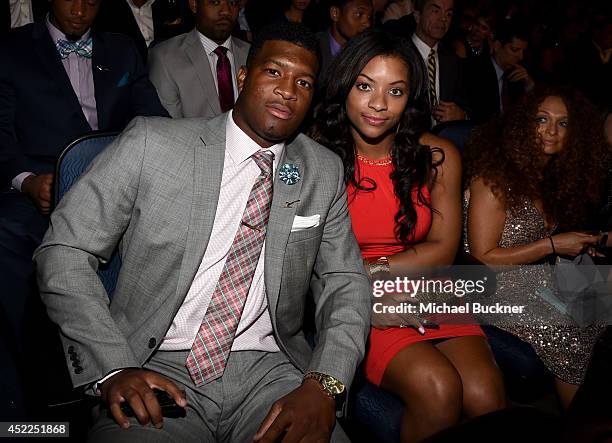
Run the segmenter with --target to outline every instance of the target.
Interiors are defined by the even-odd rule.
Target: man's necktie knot
[[[226,55],[228,48],[222,46],[218,46],[214,51],[215,54],[219,57],[227,56]]]
[[[56,47],[61,59],[66,59],[72,52],[82,57],[88,58],[88,59],[92,58],[93,41],[91,37],[87,38],[89,39],[73,42],[61,39],[56,42]]]
[[[251,156],[264,175],[271,175],[273,168],[274,152],[267,150],[260,150]]]

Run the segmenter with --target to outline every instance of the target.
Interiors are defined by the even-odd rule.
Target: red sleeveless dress
[[[403,251],[407,248],[395,237],[395,216],[399,208],[399,202],[395,195],[390,175],[393,170],[393,165],[369,164],[356,159],[356,178],[368,177],[376,183],[376,189],[372,191],[360,191],[350,184],[348,186],[348,200],[353,230],[364,258],[375,258],[392,255]],[[426,329],[426,333],[422,336],[412,328],[391,328],[384,330],[372,328],[365,360],[365,373],[368,380],[377,386],[381,383],[386,367],[400,350],[416,342],[474,335],[485,336],[480,327],[476,325],[453,325],[441,324],[439,329]],[[427,235],[432,221],[431,211],[425,206],[417,202],[416,189],[412,196],[417,216],[417,221],[414,234],[413,243],[422,242]],[[425,198],[430,201],[429,190],[425,187],[421,190]]]

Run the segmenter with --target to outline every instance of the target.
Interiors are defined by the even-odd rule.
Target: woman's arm
[[[425,134],[420,141],[426,145],[440,148],[444,154],[444,161],[437,169],[437,175],[431,185],[431,205],[433,210],[431,227],[424,241],[420,242],[407,250],[388,257],[391,276],[405,275],[409,272],[410,268],[424,266],[442,266],[450,264],[454,261],[458,246],[461,232],[461,159],[459,153],[452,143],[439,137],[429,134]],[[439,160],[441,153],[434,153],[434,161]]]
[[[556,235],[519,246],[507,248],[498,246],[504,226],[506,215],[505,207],[493,193],[490,187],[485,184],[482,179],[475,179],[470,186],[470,201],[467,219],[468,226],[467,230],[470,253],[478,260],[488,265],[518,265],[531,263],[542,259],[552,253],[564,255],[576,255],[581,252],[590,244],[595,243],[600,236],[576,232],[570,232]]]

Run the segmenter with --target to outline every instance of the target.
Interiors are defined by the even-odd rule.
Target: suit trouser
[[[199,387],[194,386],[185,367],[188,351],[158,351],[144,367],[170,377],[182,389],[186,392],[188,404],[186,417],[174,419],[164,418],[163,428],[159,430],[150,425],[142,426],[132,417],[130,429],[122,429],[108,415],[106,409],[96,409],[97,419],[90,433],[88,442],[179,442],[183,443],[200,442],[205,443],[212,442],[245,443],[250,442],[269,411],[273,403],[299,386],[303,377],[282,352],[272,353],[256,351],[245,351],[231,352],[223,377]],[[340,426],[336,425],[332,438],[333,442],[349,442]]]
[[[35,321],[33,325],[30,321],[32,311],[36,312],[35,317],[40,317],[42,306],[35,290],[36,286],[32,256],[35,249],[41,242],[48,225],[48,217],[41,215],[25,195],[17,192],[0,192],[0,317],[2,321],[2,341],[0,363],[6,389],[0,389],[2,393],[0,400],[0,417],[7,417],[23,416],[23,394],[22,384],[18,376],[28,364],[24,359],[26,355],[26,334],[37,336],[36,326],[41,322]]]

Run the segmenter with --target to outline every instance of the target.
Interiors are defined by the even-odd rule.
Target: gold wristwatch
[[[308,379],[312,379],[318,381],[324,391],[331,397],[337,401],[342,398],[345,391],[345,385],[332,376],[319,372],[309,372],[304,376],[304,380]]]

